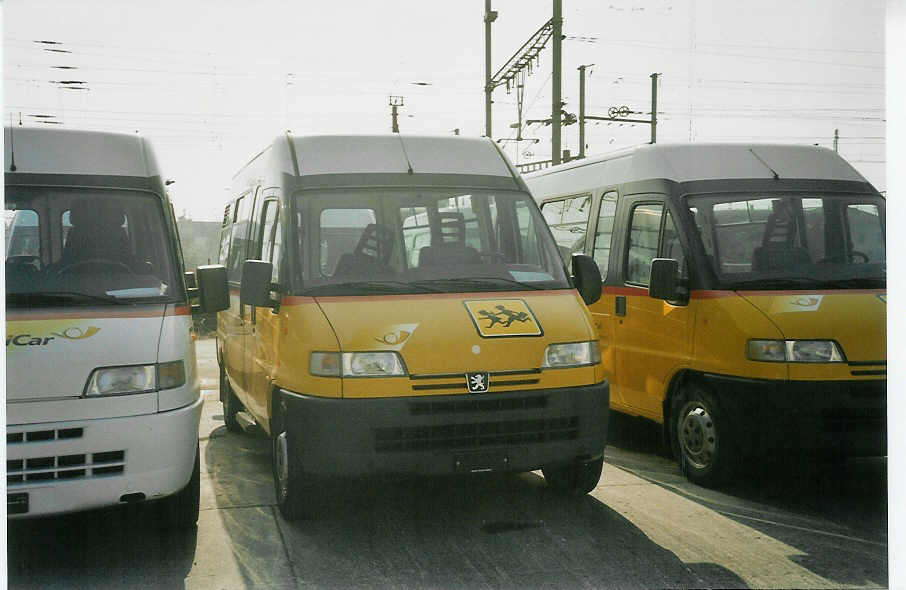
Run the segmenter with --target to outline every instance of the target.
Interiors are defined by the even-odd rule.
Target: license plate
[[[458,455],[454,457],[454,469],[458,472],[485,472],[505,470],[509,461],[507,455],[499,452],[495,453],[485,453],[471,453]]]
[[[9,515],[29,513],[29,500],[28,493],[24,492],[19,493],[14,493],[8,494],[7,505],[7,512]]]

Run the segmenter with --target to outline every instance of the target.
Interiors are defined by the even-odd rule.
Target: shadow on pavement
[[[662,441],[661,426],[649,421],[611,412],[607,462],[690,499],[801,551],[802,555],[793,557],[797,563],[824,578],[845,586],[887,584],[887,458],[856,458],[836,461],[801,455],[773,456],[741,463],[732,482],[717,489],[708,489],[689,483],[682,474],[678,464],[668,456]]]
[[[196,546],[196,531],[160,531],[155,529],[153,512],[150,505],[135,505],[62,516],[24,520],[8,521],[7,551],[9,588],[118,588],[183,588],[185,578],[192,567]]]
[[[713,571],[713,577],[704,581],[672,553],[655,544],[633,524],[591,496],[567,497],[550,491],[537,474],[488,474],[435,478],[368,478],[328,482],[316,501],[317,517],[312,520],[288,523],[274,510],[268,441],[263,435],[235,435],[220,427],[211,434],[205,456],[210,482],[243,579],[249,585],[275,585],[283,577],[273,557],[282,556],[289,564],[289,579],[299,587],[364,588],[368,587],[461,588],[541,587],[560,588],[593,587],[745,587],[743,580],[720,566],[698,568],[694,571]],[[251,496],[270,503],[271,511],[247,499]]]

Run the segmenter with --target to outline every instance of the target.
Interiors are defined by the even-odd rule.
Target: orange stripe
[[[737,296],[779,296],[812,294],[829,295],[835,294],[844,295],[886,294],[886,289],[820,289],[816,290],[765,290],[761,291],[753,290],[738,291],[728,290],[692,290],[689,298],[696,299],[713,299]],[[631,286],[621,287],[604,286],[601,294],[631,296],[647,296],[647,287],[635,287]]]
[[[819,289],[817,290],[783,290],[761,291],[738,291],[738,294],[744,296],[774,296],[815,294],[820,295],[830,295],[834,294],[847,295],[882,294],[886,294],[886,289]]]
[[[313,298],[309,301],[328,302],[361,301],[384,301],[454,299],[473,298],[500,299],[521,297],[550,296],[561,296],[576,293],[570,289],[555,290],[508,291],[498,292],[467,292],[411,294],[347,296],[330,296]],[[308,299],[301,296],[300,299]]]
[[[165,314],[161,306],[153,309],[122,311],[115,311],[108,309],[91,308],[80,311],[69,311],[63,312],[56,310],[44,312],[31,310],[25,311],[7,310],[6,317],[8,321],[52,320],[57,319],[87,319],[140,318],[161,317]]]

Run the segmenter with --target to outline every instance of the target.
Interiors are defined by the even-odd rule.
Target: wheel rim
[[[701,403],[690,403],[685,406],[679,418],[678,436],[685,460],[694,467],[698,469],[707,469],[712,465],[717,447],[717,434],[712,417]]]
[[[276,476],[278,500],[282,502],[288,497],[289,489],[289,472],[288,453],[287,436],[286,432],[282,432],[275,438],[274,445],[275,475]]]

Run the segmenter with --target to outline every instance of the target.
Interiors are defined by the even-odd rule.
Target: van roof
[[[585,190],[594,186],[609,186],[637,180],[664,179],[680,182],[716,179],[742,179],[773,178],[775,172],[780,179],[819,179],[867,182],[848,162],[831,150],[815,146],[771,144],[694,143],[690,144],[651,144],[584,159],[524,175],[525,180],[538,196],[565,194],[571,190]],[[560,172],[573,171],[566,177],[558,178]],[[556,186],[556,190],[543,190]]]
[[[4,139],[5,172],[149,177],[161,175],[158,166],[147,139],[140,136],[129,134],[80,130],[5,126]],[[10,167],[15,163],[15,171]]]
[[[453,136],[404,135],[396,133],[381,135],[336,135],[290,136],[298,162],[298,167],[300,175],[363,173],[407,173],[411,167],[412,173],[489,175],[494,176],[513,177],[513,172],[501,152],[489,139]]]

